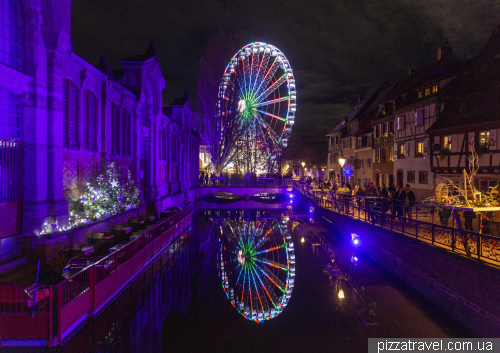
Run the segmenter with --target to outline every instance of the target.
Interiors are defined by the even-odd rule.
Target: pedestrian
[[[200,185],[203,185],[204,180],[205,176],[205,175],[204,171],[201,171],[200,178]]]
[[[500,237],[500,211],[495,211],[491,220],[493,223],[491,229],[492,227],[492,233],[498,237]],[[496,201],[492,203],[494,204],[493,205],[498,207],[500,204]]]
[[[390,185],[388,189],[388,190],[391,194],[392,195],[395,191],[396,193],[396,189],[393,183],[390,183]]]
[[[345,186],[350,190],[351,193],[352,189],[352,188],[350,184],[349,183],[348,181]]]
[[[440,218],[440,224],[447,227],[449,223],[449,219],[451,216],[452,210],[448,208],[440,207],[438,214]]]
[[[405,186],[405,190],[400,194],[400,198],[399,199],[402,204],[403,208],[403,216],[409,218],[411,221],[412,217],[412,208],[415,202],[415,197],[414,192],[410,190],[410,186],[411,185],[407,184]]]
[[[481,219],[483,228],[482,234],[490,234],[490,221],[491,219],[490,212],[486,212],[481,215]]]
[[[398,186],[398,189],[396,190],[392,196],[392,205],[394,214],[396,217],[400,217],[401,215],[401,207],[399,199],[401,194],[403,190],[402,186]]]
[[[476,214],[474,212],[470,211],[464,211],[463,214],[463,216],[465,220],[465,230],[468,231],[473,232],[473,225],[472,223],[474,218],[476,218]]]

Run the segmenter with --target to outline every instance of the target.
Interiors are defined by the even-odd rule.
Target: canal
[[[236,205],[212,205],[210,209],[198,210],[193,218],[193,225],[176,250],[178,254],[176,261],[167,268],[148,268],[124,292],[99,315],[85,323],[82,328],[61,346],[50,351],[58,352],[321,352],[367,352],[367,337],[475,337],[472,333],[359,250],[354,242],[340,237],[331,226],[309,216],[309,212],[297,206],[280,208],[283,204],[262,204],[259,209],[237,208],[241,201]],[[12,351],[44,351],[30,349]]]

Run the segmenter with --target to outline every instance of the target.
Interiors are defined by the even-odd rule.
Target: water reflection
[[[288,216],[283,216],[277,219],[266,219],[246,220],[242,217],[219,220],[215,220],[212,230],[219,241],[218,270],[224,292],[234,308],[246,318],[255,322],[261,323],[278,315],[284,310],[290,298],[294,284],[295,270],[295,261],[294,246],[288,226]]]

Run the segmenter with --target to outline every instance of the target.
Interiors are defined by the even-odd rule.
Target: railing
[[[125,246],[75,274],[59,284],[51,286],[37,286],[35,296],[35,287],[31,285],[0,285],[0,337],[4,340],[47,340],[50,346],[60,344],[62,339],[83,319],[97,311],[111,299],[159,252],[172,245],[176,247],[177,240],[183,238],[179,236],[188,229],[192,219],[191,211],[187,209],[175,214],[145,232],[138,238],[130,242]],[[162,254],[161,261],[173,263],[176,259],[168,255],[164,260]]]
[[[266,178],[244,179],[236,179],[216,178],[212,178],[206,182],[205,181],[200,185],[203,187],[293,187],[293,179]]]
[[[420,208],[418,203],[413,204],[410,210],[411,218],[407,216],[403,206],[397,201],[376,197],[354,196],[323,191],[311,191],[307,185],[295,182],[294,187],[304,195],[314,201],[316,205],[360,221],[366,223],[409,236],[414,237],[418,240],[462,254],[468,254],[472,257],[490,263],[500,265],[500,237],[468,231],[460,232],[451,215],[452,227],[434,223],[434,217],[430,217],[431,222],[422,220],[429,218],[427,213],[419,212]],[[466,251],[461,234],[465,237],[469,250]]]

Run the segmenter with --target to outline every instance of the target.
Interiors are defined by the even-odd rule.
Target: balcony
[[[374,147],[386,146],[393,145],[394,143],[394,135],[389,135],[391,136],[376,138],[374,140]]]

